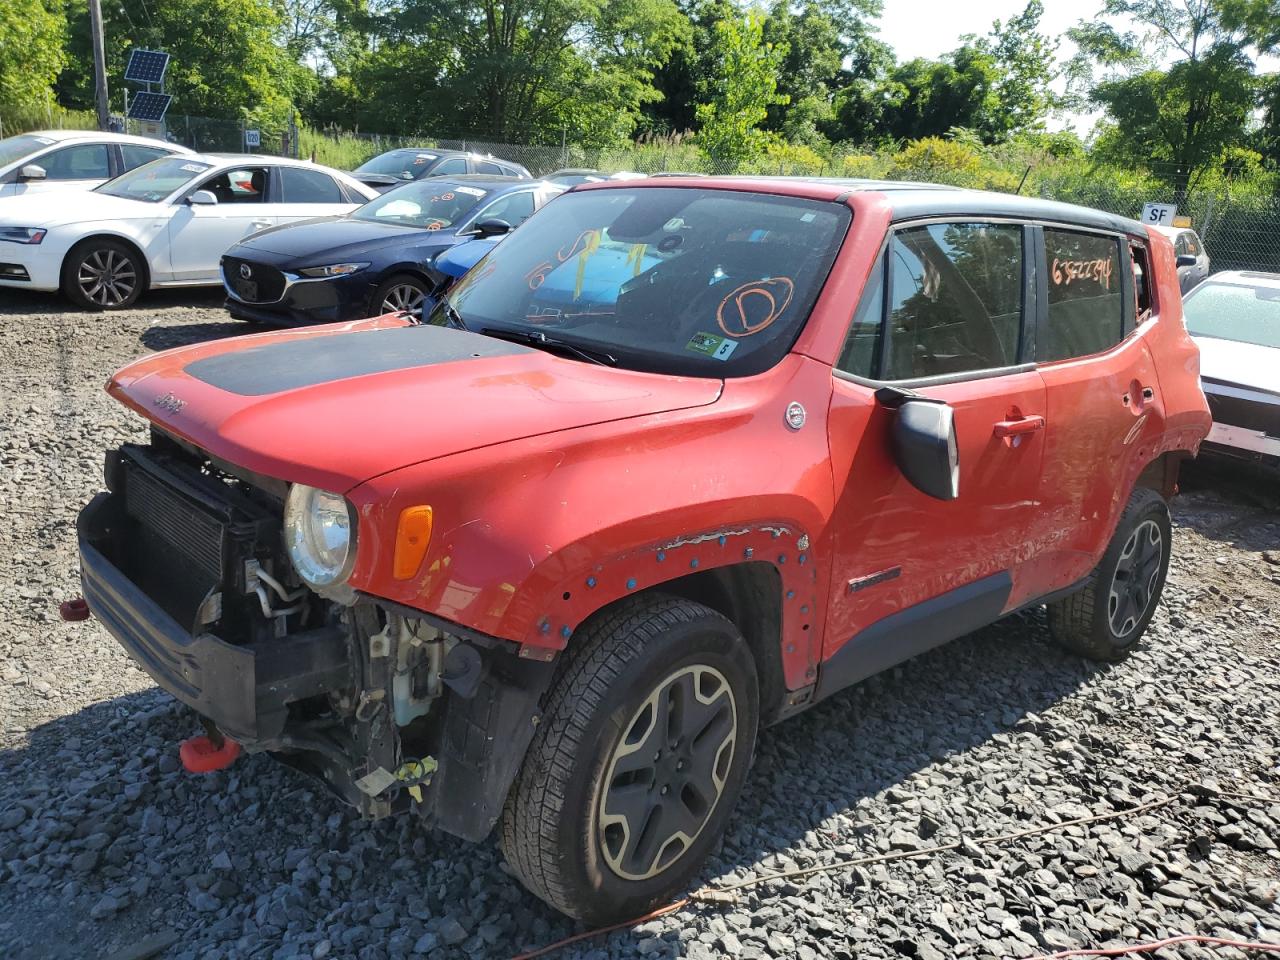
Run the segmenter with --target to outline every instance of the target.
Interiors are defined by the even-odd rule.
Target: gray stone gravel
[[[727,838],[703,874],[708,883],[959,840],[962,848],[936,857],[767,882],[730,906],[693,908],[563,951],[563,957],[899,958],[1012,957],[1196,931],[1280,941],[1280,739],[1274,718],[1280,694],[1280,525],[1274,481],[1200,468],[1199,486],[1176,501],[1176,553],[1165,601],[1144,648],[1125,664],[1098,668],[1049,645],[1042,613],[1023,614],[913,661],[766,733]],[[408,819],[362,824],[310,782],[260,756],[245,757],[227,772],[196,778],[179,770],[176,743],[197,729],[176,703],[155,688],[95,623],[63,625],[55,604],[78,593],[73,526],[76,509],[99,488],[103,448],[145,433],[138,421],[101,391],[108,372],[141,352],[243,331],[226,319],[215,294],[162,295],[118,315],[79,314],[54,299],[0,292],[0,504],[6,521],[0,597],[0,958],[79,958],[157,942],[168,959],[502,957],[578,932],[510,879],[494,842],[471,845],[427,831]],[[1271,803],[1224,798],[1204,788],[1150,813],[989,846],[982,837],[1124,808],[1197,784],[1276,797]],[[1182,957],[1242,956],[1187,947]]]

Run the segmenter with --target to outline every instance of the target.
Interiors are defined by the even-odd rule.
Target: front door
[[[218,266],[223,253],[233,245],[248,236],[275,224],[274,205],[267,202],[269,167],[244,167],[222,172],[204,181],[194,189],[212,192],[219,202],[215,204],[190,204],[183,201],[169,222],[170,254],[173,280],[219,282]]]
[[[836,379],[829,426],[837,492],[833,573],[823,658],[841,652],[842,686],[986,623],[1029,596],[1021,573],[1035,522],[1044,448],[1047,393],[1037,371],[1023,360],[1023,329],[1031,289],[1030,230],[1017,223],[957,223],[899,227],[891,236],[877,274],[873,272],[839,366],[852,377],[882,381],[949,404],[954,414],[959,455],[959,497],[945,502],[915,489],[897,466],[892,449],[893,410],[873,398],[874,384]]]

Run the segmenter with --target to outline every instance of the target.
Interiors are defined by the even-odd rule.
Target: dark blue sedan
[[[515,227],[565,188],[547,182],[492,176],[437,177],[405,184],[343,216],[319,218],[265,230],[233,246],[221,259],[221,273],[227,293],[226,307],[235,319],[273,324],[309,324],[350,320],[400,311],[419,312],[427,295],[441,278],[430,267],[440,253],[474,238],[498,236]]]

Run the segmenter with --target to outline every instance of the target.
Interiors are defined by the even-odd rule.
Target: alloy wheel
[[[425,296],[424,292],[414,285],[405,283],[393,286],[385,294],[382,303],[382,310],[387,313],[406,311],[416,314],[421,310]]]
[[[108,248],[96,249],[81,261],[77,275],[77,281],[84,296],[92,303],[106,307],[125,303],[134,293],[137,282],[136,270],[130,258],[115,250]]]
[[[1119,557],[1109,593],[1108,612],[1112,634],[1118,638],[1125,638],[1143,618],[1152,601],[1160,572],[1163,553],[1163,535],[1159,526],[1154,520],[1148,519],[1137,526],[1126,541]]]
[[[602,855],[612,871],[626,880],[645,880],[669,868],[691,846],[708,821],[721,796],[733,759],[738,723],[737,704],[727,678],[713,667],[697,665],[677,670],[661,682],[633,715],[609,761],[599,806],[598,827]]]

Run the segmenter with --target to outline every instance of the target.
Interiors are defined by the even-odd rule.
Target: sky
[[[879,35],[894,51],[899,63],[917,57],[936,58],[957,48],[963,35],[988,33],[994,20],[1007,21],[1025,8],[1026,0],[884,0],[884,11],[879,20]],[[1040,30],[1050,36],[1059,37],[1082,19],[1093,19],[1102,5],[1101,0],[1043,0],[1044,8]],[[1092,128],[1096,117],[1085,114],[1051,119],[1048,126],[1054,130],[1070,127],[1085,136]],[[1268,71],[1280,70],[1280,60],[1269,56],[1259,63],[1259,70]],[[1059,52],[1060,60],[1075,54],[1075,46],[1063,37]]]

